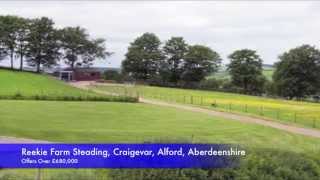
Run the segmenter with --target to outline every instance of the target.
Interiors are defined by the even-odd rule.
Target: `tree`
[[[17,46],[17,42],[19,37],[19,33],[22,28],[23,24],[25,21],[24,19],[16,16],[12,16],[8,15],[9,16],[1,16],[0,19],[0,30],[1,34],[0,39],[2,46],[3,52],[4,50],[9,57],[10,59],[11,70],[12,69],[14,68],[14,57],[16,52]]]
[[[30,20],[26,19],[21,19],[19,23],[19,28],[17,31],[17,35],[16,52],[17,56],[20,57],[20,71],[24,70],[23,69],[23,64],[25,55],[26,57],[28,45],[28,40],[27,40],[30,33]]]
[[[104,78],[105,80],[109,80],[120,81],[122,77],[121,76],[120,72],[117,70],[110,69],[110,70],[105,71],[104,74]]]
[[[86,32],[86,30],[80,27],[68,27],[64,28],[60,31],[61,35],[61,40],[62,44],[61,44],[63,52],[63,59],[65,59],[65,63],[69,65],[73,70],[76,65],[81,65],[86,64],[90,65],[91,62],[97,58],[105,58],[107,54],[108,55],[111,54],[107,52],[106,53],[104,44],[105,40],[101,39],[97,39],[91,40],[90,41],[89,36]]]
[[[302,45],[286,52],[279,56],[280,61],[275,64],[276,69],[273,76],[274,84],[275,82],[276,91],[278,95],[292,99],[293,98],[302,98],[320,92],[320,51],[314,47],[309,45]]]
[[[30,33],[27,39],[28,40],[27,51],[27,60],[28,64],[32,66],[36,66],[37,72],[41,72],[40,71],[41,66],[45,66],[49,67],[56,64],[59,59],[60,53],[59,54],[60,45],[58,40],[59,36],[58,32],[53,27],[54,23],[52,20],[45,17],[33,19],[30,25]]]
[[[0,40],[0,61],[4,59],[4,58],[8,56],[6,49],[2,42]],[[1,35],[1,31],[0,33]]]
[[[160,45],[161,43],[159,39],[155,34],[151,33],[145,33],[141,36],[134,40],[136,41],[131,43],[125,56],[125,60],[122,63],[122,68],[125,74],[131,74],[133,78],[146,81],[146,80],[151,78],[155,76],[158,72],[160,61],[164,58],[160,49]]]
[[[230,63],[228,66],[228,70],[231,76],[231,83],[236,87],[241,89],[239,90],[247,94],[260,94],[263,92],[264,88],[264,84],[266,80],[262,73],[262,60],[258,54],[254,50],[246,49],[241,49],[243,50],[238,50],[229,55]]]
[[[221,61],[219,54],[208,47],[200,45],[193,45],[195,46],[190,46],[188,51],[185,56],[184,60],[185,60],[183,67],[182,79],[187,82],[199,82],[205,78],[209,74],[217,71]]]
[[[6,57],[8,56],[6,46],[5,48],[4,39],[4,35],[5,31],[4,33],[3,22],[3,16],[0,16],[0,60],[2,60]]]
[[[183,68],[184,58],[188,50],[188,45],[184,40],[182,37],[172,37],[172,38],[168,40],[163,48],[163,49],[165,56],[165,60],[162,69],[164,69],[163,73],[163,76],[167,77],[168,79],[164,78],[168,81],[176,83],[180,80],[183,71],[182,66]]]
[[[82,62],[80,63],[77,64],[79,65],[92,65],[92,62],[97,59],[104,59],[112,54],[112,52],[107,52],[105,46],[105,40],[102,38],[99,38],[95,39],[89,40],[86,46],[87,51],[86,49],[84,56],[82,56]]]

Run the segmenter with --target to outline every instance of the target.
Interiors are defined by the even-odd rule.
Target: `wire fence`
[[[290,109],[268,107],[263,105],[263,101],[260,105],[254,104],[249,104],[237,101],[233,101],[229,99],[226,100],[222,99],[216,99],[212,97],[205,96],[185,95],[172,94],[162,93],[157,93],[144,91],[134,88],[120,86],[118,87],[111,87],[95,87],[102,89],[111,93],[116,93],[121,94],[125,96],[138,97],[153,99],[162,101],[169,102],[184,104],[188,104],[207,108],[211,108],[222,111],[237,113],[256,116],[265,118],[267,120],[273,120],[285,123],[292,123],[314,128],[320,128],[320,118],[318,114],[308,113],[302,111],[297,111]]]

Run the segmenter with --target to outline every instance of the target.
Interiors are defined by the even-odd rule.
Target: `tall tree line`
[[[135,39],[129,46],[128,51],[125,55],[125,59],[122,63],[122,71],[126,74],[137,80],[147,81],[150,80],[158,80],[162,81],[157,84],[171,84],[176,85],[180,82],[184,82],[189,83],[201,81],[209,74],[218,70],[218,66],[220,65],[221,61],[219,54],[208,47],[201,45],[188,45],[182,37],[173,37],[164,43],[164,46],[161,46],[162,43],[156,35],[152,33],[144,33],[143,35]]]
[[[181,86],[181,82],[188,85],[193,83],[200,84],[203,82],[207,85],[211,83],[216,89],[222,88],[222,90],[237,92],[256,95],[266,94],[275,95],[291,99],[294,98],[300,99],[313,95],[320,94],[320,51],[314,47],[309,45],[303,45],[290,50],[279,56],[279,60],[275,65],[275,70],[272,81],[268,81],[263,74],[263,61],[259,55],[255,50],[247,49],[236,50],[228,56],[230,63],[226,66],[231,78],[223,80],[224,82],[211,79],[206,79],[208,75],[218,71],[219,66],[221,63],[221,59],[218,53],[209,47],[201,45],[191,45],[187,44],[183,37],[173,37],[163,43],[160,40],[154,33],[145,33],[133,41],[130,45],[122,63],[122,69],[125,74],[136,80],[149,81],[157,80],[156,85],[160,85]]]
[[[50,67],[57,64],[61,59],[73,69],[77,66],[90,65],[96,59],[102,59],[111,54],[105,50],[105,40],[100,38],[96,39],[91,38],[84,28],[78,27],[67,27],[60,29],[55,28],[55,24],[54,21],[46,17],[31,19],[7,15],[9,16],[0,16],[0,60],[6,58],[10,58],[10,67],[14,69],[14,62],[18,57],[20,61],[20,70],[22,70],[24,61],[28,63],[28,65],[35,67],[37,72],[41,72],[41,67]]]
[[[22,70],[24,62],[31,66],[36,67],[36,71],[40,72],[42,67],[50,67],[62,60],[73,69],[78,66],[89,65],[96,59],[103,59],[112,53],[107,52],[105,46],[105,40],[100,38],[96,39],[91,38],[85,29],[80,27],[67,27],[60,29],[56,28],[53,20],[45,17],[30,19],[14,16],[0,16],[0,60],[5,59],[10,59],[10,68],[14,69],[14,62],[18,60],[20,65],[19,69]],[[207,81],[206,77],[210,74],[217,72],[221,62],[220,55],[209,47],[202,45],[190,45],[185,41],[183,37],[173,37],[163,43],[160,40],[154,33],[144,33],[143,35],[135,39],[130,45],[122,63],[122,67],[123,73],[137,80],[148,81],[152,80],[161,85],[181,86],[181,84],[186,85],[203,81]],[[248,49],[237,50],[228,56],[230,63],[227,68],[231,76],[230,84],[227,88],[236,89],[236,92],[260,95],[258,94],[267,93],[288,98],[304,98],[311,95],[320,94],[320,51],[315,47],[308,45],[302,45],[286,52],[279,56],[279,61],[275,65],[275,71],[272,82],[268,82],[262,73],[262,60],[256,51]]]

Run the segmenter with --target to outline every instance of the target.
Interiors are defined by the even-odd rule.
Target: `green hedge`
[[[243,159],[239,167],[226,169],[92,169],[92,173],[87,173],[81,170],[66,172],[57,172],[46,179],[51,180],[95,180],[124,180],[122,179],[131,180],[320,180],[320,160],[319,153],[297,153],[289,151],[285,151],[272,149],[250,149],[246,151],[248,155]],[[35,178],[26,177],[18,173],[13,172],[9,173],[6,173],[0,176],[0,180],[30,180]]]
[[[114,102],[138,102],[138,98],[134,97],[124,96],[57,96],[43,95],[39,95],[25,96],[21,94],[17,93],[18,94],[10,95],[0,95],[0,100],[34,100],[53,101],[95,101]]]
[[[222,169],[118,169],[110,170],[109,174],[109,178],[113,180],[127,179],[134,180],[222,180],[226,179],[231,180],[235,179],[244,180],[271,180],[275,179],[280,180],[320,180],[320,160],[315,154],[311,155],[288,152],[278,150],[258,149],[247,151],[248,155],[241,163],[238,168]]]

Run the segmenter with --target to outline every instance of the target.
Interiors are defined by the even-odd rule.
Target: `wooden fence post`
[[[297,118],[297,113],[295,111],[294,116],[294,121],[296,124]]]
[[[260,106],[260,115],[263,116],[263,106]]]
[[[248,108],[246,103],[245,105],[245,110],[246,114],[248,112]]]
[[[191,104],[193,104],[193,96],[190,97]]]

